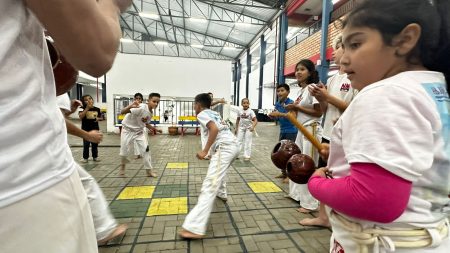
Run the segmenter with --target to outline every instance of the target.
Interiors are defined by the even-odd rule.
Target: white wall
[[[273,59],[265,63],[264,68],[263,81],[263,85],[266,85],[270,83],[273,84],[274,80],[274,65],[275,63]],[[274,105],[273,106],[274,88],[263,88],[263,96],[262,109],[273,109]]]
[[[132,95],[139,91],[145,96],[152,92],[159,92],[162,96],[185,97],[194,97],[198,94],[204,92],[212,92],[216,98],[222,97],[228,99],[232,93],[230,89],[231,75],[231,61],[226,61],[172,57],[142,55],[120,54],[119,52],[112,68],[106,75],[107,105],[108,120],[107,125],[107,131],[114,131],[113,98],[114,94]]]
[[[256,109],[258,108],[258,104],[259,90],[257,89],[259,85],[259,69],[253,69],[249,76],[249,94],[250,108],[252,109]]]

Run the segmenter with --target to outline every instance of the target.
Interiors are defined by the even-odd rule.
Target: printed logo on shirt
[[[86,119],[97,119],[98,113],[97,111],[88,111],[86,114]]]
[[[350,90],[351,86],[351,84],[347,83],[343,83],[341,86],[340,91],[344,91],[348,92]]]
[[[143,123],[150,123],[150,118],[151,120],[150,116],[145,116],[147,117],[142,117],[141,119]]]
[[[245,119],[250,118],[250,114],[243,113],[239,116],[241,119]]]
[[[335,240],[334,239],[333,247],[331,251],[331,253],[345,253],[343,247]]]

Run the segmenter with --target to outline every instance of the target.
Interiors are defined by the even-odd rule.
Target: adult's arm
[[[121,36],[121,32],[119,22],[119,16],[120,12],[125,10],[131,4],[132,0],[48,0],[44,1],[40,0],[25,0],[26,5],[36,16],[43,25],[55,42],[56,46],[70,63],[76,68],[96,77],[103,75],[111,68],[116,54]]]

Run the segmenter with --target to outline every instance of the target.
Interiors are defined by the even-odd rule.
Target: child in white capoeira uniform
[[[353,98],[357,94],[357,90],[353,89],[347,77],[347,74],[340,68],[338,73],[337,73],[328,79],[326,87],[322,84],[318,84],[315,86],[309,86],[308,88],[311,94],[319,101],[321,109],[325,113],[323,121],[322,143],[329,143],[332,129],[335,123],[348,106]],[[329,227],[330,225],[326,214],[324,205],[321,202],[318,216],[314,218],[304,218],[299,223],[305,226],[320,226]],[[333,43],[333,48],[334,50],[332,56],[336,65],[340,66],[340,60],[343,54],[342,43],[342,35],[340,34],[335,39]],[[319,158],[319,163],[318,168],[328,166],[325,160]]]
[[[134,99],[133,103],[135,101],[140,104],[143,103],[143,95],[141,93],[137,93],[134,95]],[[134,153],[137,159],[141,158],[141,156],[140,152],[139,147],[136,141],[134,143]],[[147,137],[146,133],[143,135]],[[145,132],[147,128],[144,128]],[[123,113],[121,114],[125,114],[127,113]],[[148,140],[147,141],[148,143]]]
[[[320,118],[322,114],[319,103],[310,93],[307,86],[314,85],[319,82],[318,73],[315,69],[314,63],[308,59],[304,59],[296,64],[296,76],[300,89],[297,98],[293,104],[286,106],[286,109],[297,112],[297,120],[320,141],[321,135]],[[318,208],[318,202],[309,192],[306,184],[297,184],[290,180],[289,181],[289,196],[293,199],[301,202],[298,211],[303,213],[307,213],[314,211]],[[306,137],[299,131],[295,142],[300,148],[303,154],[310,156],[317,166],[319,155],[318,151]]]
[[[244,153],[243,157],[246,161],[250,160],[251,156],[252,136],[253,132],[255,129],[257,122],[256,116],[253,110],[249,108],[250,103],[248,98],[243,98],[241,102],[243,108],[239,110],[238,115],[236,122],[236,128],[235,133],[239,142],[240,146],[240,150],[244,147]]]
[[[450,77],[450,45],[448,39],[450,35],[450,1],[396,0],[364,1],[349,14],[343,24],[343,41],[344,53],[341,59],[341,64],[353,87],[360,91],[332,129],[328,166],[335,178],[329,179],[325,177],[325,167],[315,171],[308,184],[311,193],[325,204],[332,228],[331,252],[448,252],[450,248],[450,239],[448,215],[445,211],[450,205],[448,196],[450,183],[450,99],[448,93]],[[320,152],[325,156],[327,148]]]
[[[207,142],[201,151],[197,153],[197,159],[204,159],[210,150],[211,156],[212,154],[206,177],[203,182],[200,194],[196,206],[190,211],[182,225],[183,229],[179,235],[184,238],[195,239],[202,238],[205,234],[209,217],[211,213],[216,196],[226,201],[227,197],[225,178],[228,169],[233,161],[239,153],[239,145],[235,137],[231,132],[228,125],[223,121],[218,113],[210,109],[212,98],[206,93],[202,93],[195,97],[194,109],[201,127],[201,135],[207,137]]]
[[[122,122],[121,145],[120,149],[121,163],[120,175],[124,175],[125,171],[125,164],[129,162],[127,158],[135,143],[138,148],[140,153],[143,158],[144,166],[149,177],[156,177],[156,173],[153,171],[151,163],[151,157],[149,147],[146,136],[145,137],[146,132],[144,128],[161,133],[162,131],[157,129],[151,125],[152,112],[158,105],[160,101],[160,95],[157,93],[150,93],[147,104],[140,104],[136,101],[135,101],[127,107],[122,110],[122,113],[127,113]]]

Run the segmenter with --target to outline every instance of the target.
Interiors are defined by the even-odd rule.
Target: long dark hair
[[[380,31],[385,44],[392,45],[392,39],[404,29],[408,25],[414,23],[419,24],[422,30],[420,38],[415,48],[412,50],[407,59],[411,63],[418,63],[413,60],[420,60],[423,65],[430,70],[442,72],[446,76],[447,88],[449,88],[450,82],[450,7],[449,0],[404,0],[400,1],[396,0],[365,0],[350,13],[343,23],[343,26],[363,27],[367,27]]]
[[[307,84],[316,83],[320,82],[319,81],[319,75],[315,68],[315,66],[313,62],[311,60],[307,59],[301,59],[296,65],[296,71],[299,65],[301,65],[308,69],[310,75],[307,80]]]

